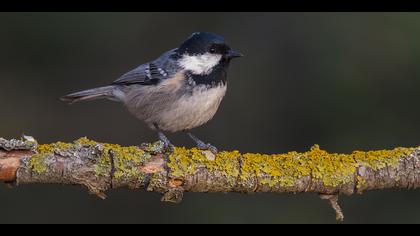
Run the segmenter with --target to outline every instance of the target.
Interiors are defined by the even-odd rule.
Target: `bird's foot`
[[[196,147],[199,149],[203,150],[207,150],[211,151],[214,155],[217,155],[218,151],[218,149],[214,146],[209,143],[205,144],[207,143],[201,142],[197,142]]]
[[[209,143],[205,143],[199,139],[194,135],[190,132],[187,132],[185,131],[190,138],[193,139],[196,144],[196,147],[199,149],[204,150],[208,150],[214,154],[215,155],[217,155],[218,151],[218,149],[214,146]]]
[[[169,142],[170,143],[167,143],[161,140],[164,144],[164,149],[167,150],[172,153],[174,152],[174,148],[175,148],[173,144]]]
[[[164,133],[159,130],[158,131],[158,135],[161,142],[163,142],[164,146],[165,151],[166,150],[169,150],[172,154],[174,151],[174,146],[170,141],[164,134]]]

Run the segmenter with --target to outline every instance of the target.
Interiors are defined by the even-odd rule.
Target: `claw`
[[[214,155],[217,155],[218,151],[218,149],[214,146],[209,143],[206,144],[202,142],[201,143],[197,143],[197,148],[203,150],[207,150],[211,151]]]
[[[204,150],[208,150],[214,154],[215,155],[217,155],[218,151],[218,149],[214,146],[209,143],[206,144],[191,133],[189,132],[187,132],[187,135],[192,139],[193,139],[196,144],[196,147],[199,149]]]
[[[169,143],[164,143],[164,148],[168,150],[172,153],[174,152],[174,148],[175,148],[173,144]]]
[[[158,133],[159,138],[164,144],[164,148],[167,149],[172,152],[174,151],[174,145],[172,145],[172,144],[162,131],[159,129],[158,125],[154,124],[155,127]]]

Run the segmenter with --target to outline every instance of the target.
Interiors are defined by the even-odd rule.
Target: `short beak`
[[[232,58],[243,57],[244,55],[240,53],[233,50],[231,50],[227,53],[226,57],[231,59]]]

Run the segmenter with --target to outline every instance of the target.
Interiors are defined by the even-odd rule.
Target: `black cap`
[[[179,54],[186,54],[184,53],[193,54],[199,54],[204,53],[207,51],[209,46],[213,44],[225,44],[225,41],[223,37],[219,35],[213,33],[205,32],[198,32],[194,33],[178,47],[178,50],[177,50]]]

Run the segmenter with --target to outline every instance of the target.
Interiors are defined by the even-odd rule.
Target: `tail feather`
[[[104,86],[106,87],[102,87],[85,90],[82,91],[69,94],[62,97],[59,99],[70,104],[81,101],[85,101],[101,99],[109,99],[113,100],[114,98],[113,92],[114,90],[114,86]]]

